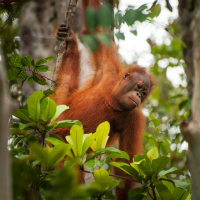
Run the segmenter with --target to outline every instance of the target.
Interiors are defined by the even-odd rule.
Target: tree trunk
[[[47,0],[42,0],[40,1],[33,1],[26,4],[24,6],[22,9],[20,19],[20,33],[21,43],[20,52],[21,56],[25,56],[30,55],[36,60],[40,58],[46,58],[44,57],[55,56],[54,60],[47,64],[53,71],[56,59],[56,55],[54,49],[56,44],[55,29],[55,21],[54,16],[55,12],[55,8],[51,1]],[[28,96],[36,90],[44,90],[50,87],[48,86],[41,86],[35,83],[33,87],[26,82],[23,88]],[[51,79],[52,77],[52,71],[48,72],[45,72],[45,76]]]
[[[192,179],[192,199],[196,200],[200,199],[200,192],[199,188],[200,176],[200,142],[200,90],[200,36],[199,38],[200,30],[200,0],[195,0],[195,3],[194,8],[195,8],[194,12],[191,32],[193,33],[191,38],[193,41],[193,48],[192,55],[194,70],[194,85],[192,101],[192,115],[191,119],[189,123],[183,122],[182,122],[181,126],[181,130],[186,140],[189,144],[190,151],[191,157],[190,164],[190,168]],[[182,1],[184,0],[179,0],[179,6],[184,5],[181,3],[185,3],[189,1],[188,0]],[[192,75],[191,77],[187,77],[189,78],[193,78]],[[190,2],[194,3],[194,0]]]
[[[0,123],[0,199],[9,200],[11,200],[12,193],[11,186],[11,180],[10,176],[11,172],[10,162],[10,158],[7,145],[8,144],[8,140],[9,130],[8,125],[9,117],[11,113],[11,107],[12,109],[10,97],[8,93],[9,89],[8,88],[6,77],[5,69],[5,65],[3,59],[3,55],[2,50],[0,45],[0,56],[3,60],[0,60],[0,114],[1,118]]]

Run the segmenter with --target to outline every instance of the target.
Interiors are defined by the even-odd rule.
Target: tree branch
[[[59,43],[58,56],[57,54],[56,66],[54,70],[54,73],[52,79],[53,80],[51,86],[51,90],[55,90],[57,79],[57,75],[62,62],[63,54],[64,54],[67,47],[67,44],[65,39],[62,40],[64,41],[60,41]],[[73,19],[75,13],[77,2],[79,0],[70,0],[66,15],[65,20],[65,24],[68,29],[67,33],[69,37],[71,33],[71,30]]]

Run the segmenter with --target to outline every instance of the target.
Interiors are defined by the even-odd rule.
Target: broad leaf
[[[28,100],[27,101],[28,107],[28,111],[31,118],[36,122],[38,121],[40,114],[40,101],[43,96],[43,92],[41,91],[37,91],[35,92],[29,96]]]
[[[167,170],[163,170],[159,172],[158,177],[159,178],[160,178],[166,175],[171,174],[177,174],[184,175],[184,173],[180,170],[175,167],[173,167]]]
[[[37,126],[37,124],[35,122],[31,123],[24,124],[19,122],[19,129],[22,130],[24,129],[27,130],[35,129]]]
[[[49,103],[50,98],[44,98],[41,103],[40,106],[40,114],[39,119],[43,119],[41,118],[43,117],[45,112],[48,112],[46,111],[47,107],[47,106]]]
[[[174,200],[172,195],[166,186],[162,184],[163,183],[159,181],[155,183],[154,183],[159,194],[162,199],[163,200]]]
[[[76,157],[81,157],[82,148],[83,136],[84,133],[82,128],[81,127],[77,125],[73,125],[71,129],[70,130],[70,135],[74,145],[72,148],[74,153]]]
[[[92,172],[92,170],[93,172],[96,164],[94,159],[92,160],[90,160],[84,163],[84,165],[88,170]]]
[[[61,121],[58,121],[57,123],[58,125],[54,128],[58,128],[71,127],[76,124],[82,127],[82,125],[80,121],[76,120],[65,120]]]
[[[10,59],[12,63],[15,67],[23,68],[23,65],[21,63],[21,58],[18,54],[14,54]]]
[[[14,112],[14,116],[15,116],[21,119],[26,121],[31,122],[31,119],[30,121],[28,110],[22,109],[17,109],[15,113]]]
[[[172,180],[175,184],[175,186],[183,189],[188,192],[190,189],[190,183],[189,183],[184,180]]]
[[[107,159],[116,158],[121,158],[125,159],[130,160],[129,156],[126,152],[122,151],[119,153],[110,153],[107,157]]]
[[[44,91],[43,92],[46,97],[47,97],[53,94],[54,94],[56,93],[52,90],[48,89]]]
[[[55,101],[54,102],[51,98],[50,100],[48,96],[47,99],[49,99],[49,104],[48,102],[47,108],[44,113],[43,115],[44,115],[45,120],[47,120],[50,116],[51,120],[55,115],[57,107]]]
[[[12,80],[18,76],[22,70],[22,69],[14,67],[12,68],[11,69],[7,71],[7,74],[8,80]]]
[[[51,71],[49,67],[46,65],[40,65],[34,68],[36,70],[34,71],[40,72],[44,72]]]
[[[157,174],[166,167],[166,166],[169,162],[169,157],[161,156],[163,157],[160,157],[156,159],[155,158],[152,162],[152,170]]]
[[[109,6],[104,4],[104,5],[101,6],[98,12],[97,16],[99,25],[104,29],[106,29],[110,26],[112,25],[113,21],[113,15],[112,11]]]
[[[151,149],[147,152],[147,155],[151,161],[151,163],[153,159],[157,159],[158,157],[158,149],[159,148],[155,147]]]
[[[141,182],[142,180],[142,179],[139,175],[138,171],[137,171],[129,165],[125,163],[121,162],[110,162],[111,165],[116,167],[122,170],[133,177],[134,178],[138,181]]]
[[[33,85],[34,82],[33,77],[29,77],[28,79],[28,83],[31,85]]]
[[[57,107],[56,112],[53,118],[52,117],[52,121],[55,121],[60,115],[62,113],[66,110],[70,108],[69,107],[65,105],[60,105],[58,106]]]
[[[64,144],[62,143],[66,144],[65,143],[64,141],[51,137],[47,137],[49,138],[44,139],[49,142],[55,146],[59,144]]]
[[[95,10],[93,8],[89,7],[87,8],[86,9],[85,18],[85,22],[87,26],[90,31],[94,31],[97,25],[96,14]]]
[[[44,58],[42,58],[38,60],[37,61],[35,65],[36,66],[42,65],[43,64],[47,62],[48,61]]]

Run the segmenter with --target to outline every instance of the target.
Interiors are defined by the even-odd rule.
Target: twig
[[[58,56],[57,54],[56,66],[54,70],[54,73],[52,79],[53,81],[51,85],[51,90],[54,90],[56,86],[57,75],[62,62],[63,54],[64,54],[67,47],[67,44],[65,38],[61,41],[59,43]],[[77,2],[79,0],[70,0],[66,15],[65,19],[65,23],[66,27],[68,29],[67,33],[69,37],[70,36],[71,30],[73,19],[75,13]]]
[[[108,175],[111,176],[118,178],[127,180],[139,183],[140,183],[142,182],[136,181],[137,180],[127,178],[122,176],[111,174]],[[92,172],[84,170],[83,168],[79,168],[82,169],[80,170],[86,173],[94,174]]]
[[[150,186],[152,189],[154,198],[152,199],[157,200],[154,186],[151,182]]]
[[[154,200],[154,199],[151,195],[148,189],[148,195]]]

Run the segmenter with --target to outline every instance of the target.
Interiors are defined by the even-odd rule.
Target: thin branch
[[[155,200],[154,199],[151,195],[148,189],[148,194],[151,198],[151,199]]]
[[[157,200],[155,190],[153,183],[151,183],[150,186],[152,189],[154,198],[152,199]]]
[[[54,70],[54,73],[52,79],[55,82],[52,82],[51,86],[51,90],[54,90],[56,86],[57,75],[62,62],[63,54],[65,53],[67,46],[67,44],[65,38],[61,41],[59,43],[58,56],[57,54],[56,66]],[[70,0],[66,15],[65,20],[65,24],[67,29],[68,29],[67,33],[69,37],[71,33],[72,21],[73,23],[73,16],[74,18],[77,2],[79,0]]]

